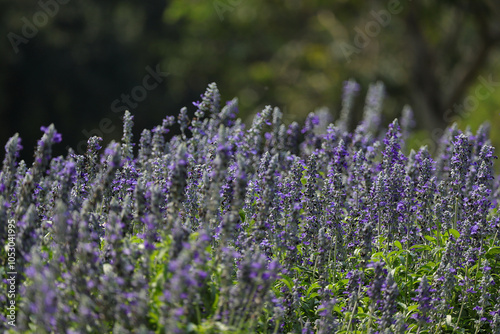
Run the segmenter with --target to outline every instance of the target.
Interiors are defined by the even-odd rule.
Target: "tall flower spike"
[[[201,102],[192,102],[198,109],[195,113],[195,117],[201,118],[207,113],[215,115],[219,112],[220,108],[220,94],[218,89],[216,83],[210,83],[205,93],[201,96],[202,100]]]
[[[4,193],[6,199],[10,199],[10,194],[12,193],[15,182],[16,169],[17,163],[17,159],[19,156],[19,151],[23,148],[21,144],[21,140],[17,133],[12,137],[10,138],[5,146],[5,157],[3,161],[3,168],[0,174],[0,194]]]
[[[234,120],[239,110],[238,109],[238,100],[239,99],[235,98],[233,100],[229,101],[227,101],[225,106],[222,109],[219,114],[220,122],[226,126],[231,126],[234,124]]]
[[[141,134],[140,140],[139,143],[138,162],[142,164],[148,160],[152,152],[151,142],[152,138],[151,135],[151,131],[147,129],[144,129]]]
[[[478,303],[474,309],[478,313],[478,318],[476,321],[476,334],[483,323],[484,324],[487,320],[485,316],[486,307],[491,305],[490,301],[491,297],[491,294],[489,290],[489,287],[495,284],[495,283],[491,275],[491,268],[488,260],[485,260],[483,264],[483,276],[480,283],[479,288],[481,290],[480,297]]]
[[[452,179],[456,193],[459,194],[462,192],[462,189],[465,185],[468,172],[470,165],[472,150],[472,144],[469,139],[463,133],[454,138],[456,139],[453,142],[454,149],[453,151],[453,155],[451,158],[451,173],[450,175]]]
[[[418,289],[416,290],[417,296],[412,299],[418,303],[418,312],[414,313],[412,316],[413,319],[417,320],[419,328],[425,327],[429,323],[431,322],[430,314],[433,308],[432,303],[432,294],[435,290],[429,285],[427,277],[424,275],[421,280]]]
[[[383,287],[384,295],[382,303],[381,310],[382,315],[379,321],[379,329],[385,333],[386,330],[390,328],[394,320],[394,316],[397,311],[397,298],[399,294],[398,286],[393,277],[391,273],[389,273]]]
[[[263,147],[263,134],[262,134],[264,126],[269,123],[269,118],[271,114],[272,110],[271,106],[266,106],[261,113],[257,113],[253,120],[252,126],[247,132],[243,141],[242,153],[248,156],[253,156],[253,165],[257,165],[260,159],[260,157]]]
[[[180,111],[178,117],[178,121],[177,121],[180,126],[181,133],[183,140],[186,140],[186,133],[185,133],[188,128],[190,121],[190,120],[187,114],[187,109],[186,107],[182,107]]]
[[[48,164],[52,154],[52,148],[53,144],[58,143],[62,141],[62,136],[56,130],[53,124],[48,127],[41,126],[41,130],[44,134],[40,140],[38,140],[38,145],[35,153],[35,157],[33,165],[33,174],[35,181],[38,181],[38,176],[45,171],[43,170]]]
[[[366,98],[364,111],[362,123],[365,129],[364,133],[370,133],[373,135],[375,135],[380,125],[381,121],[382,105],[385,93],[385,88],[382,82],[378,82],[374,84],[371,84],[368,90]]]
[[[132,128],[134,124],[133,120],[133,116],[131,114],[127,109],[123,117],[123,126],[122,147],[122,151],[124,155],[124,156],[127,160],[131,160],[133,157],[133,148],[134,144],[132,141],[133,137]]]
[[[351,114],[352,106],[353,106],[355,97],[357,96],[360,90],[359,84],[355,80],[351,79],[344,82],[343,86],[342,107],[340,113],[340,117],[335,125],[342,131],[347,131],[348,129]]]
[[[406,142],[409,137],[411,130],[415,127],[415,123],[413,111],[411,107],[407,105],[405,105],[402,111],[401,122],[402,143],[404,146]]]
[[[368,268],[372,268],[374,272],[374,277],[372,282],[369,286],[367,290],[367,294],[370,298],[373,306],[374,311],[382,302],[381,298],[382,296],[382,289],[386,280],[387,270],[384,269],[384,262],[372,262],[367,265]]]
[[[287,134],[286,141],[286,148],[293,154],[298,154],[299,152],[299,145],[300,127],[298,123],[296,122],[292,122],[289,126],[286,133]]]
[[[405,156],[401,152],[401,139],[400,141],[401,134],[399,124],[396,118],[390,125],[384,139],[385,148],[383,152],[383,168],[388,169],[392,168],[393,165],[398,163],[401,164],[406,160]]]

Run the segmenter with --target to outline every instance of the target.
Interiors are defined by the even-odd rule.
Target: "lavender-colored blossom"
[[[353,133],[348,131],[348,113],[360,88],[353,80],[345,84],[340,121],[333,125],[326,107],[309,114],[303,127],[296,123],[285,125],[286,117],[279,109],[268,106],[256,115],[249,129],[237,116],[237,98],[220,107],[220,95],[215,84],[209,86],[191,119],[187,108],[181,109],[178,117],[167,116],[153,130],[143,130],[135,152],[132,133],[133,117],[125,112],[123,138],[101,150],[101,137],[89,137],[87,151],[78,155],[70,148],[65,156],[52,157],[52,146],[63,140],[53,126],[43,127],[32,166],[19,160],[20,140],[17,134],[8,141],[0,179],[0,232],[4,241],[5,271],[15,255],[18,327],[26,331],[81,333],[94,332],[138,333],[233,332],[306,333],[363,332],[373,333],[438,332],[452,325],[457,331],[500,332],[497,264],[499,216],[495,207],[500,200],[500,183],[495,176],[494,153],[485,125],[474,134],[468,129],[460,131],[456,125],[433,134],[440,145],[436,156],[432,147],[417,148],[405,156],[405,144],[412,126],[411,110],[406,106],[400,121],[391,122],[385,134],[381,132],[383,85],[372,85],[367,95],[364,118]],[[0,328],[5,330],[8,313],[4,312]],[[5,306],[9,298],[0,295],[0,304]],[[7,280],[2,281],[5,292],[10,286]]]
[[[418,289],[416,289],[416,297],[412,299],[418,303],[418,312],[414,313],[412,316],[413,319],[417,320],[419,327],[426,326],[426,324],[431,322],[430,313],[433,309],[432,302],[432,294],[436,290],[432,289],[428,282],[428,278],[424,275],[421,280]]]

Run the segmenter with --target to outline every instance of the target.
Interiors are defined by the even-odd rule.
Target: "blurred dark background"
[[[216,82],[224,100],[239,97],[241,117],[247,121],[266,105],[278,106],[285,114],[285,122],[302,121],[308,113],[326,105],[336,118],[340,109],[343,81],[353,78],[361,84],[362,90],[356,105],[353,123],[360,117],[368,84],[382,80],[388,89],[384,112],[386,124],[399,115],[405,103],[413,107],[418,127],[409,146],[423,144],[434,145],[435,137],[448,123],[456,121],[463,129],[468,123],[473,131],[487,119],[495,130],[500,121],[500,2],[493,0],[402,1],[242,0],[110,0],[106,1],[88,0],[0,0],[1,35],[0,56],[0,142],[2,146],[17,131],[23,139],[23,158],[31,161],[36,140],[41,136],[40,126],[53,123],[64,138],[55,154],[65,154],[68,146],[82,148],[89,135],[103,135],[105,143],[121,137],[121,117],[126,104],[135,117],[136,140],[142,129],[155,127],[166,115],[176,115],[181,107],[187,106],[192,114],[196,108],[192,105],[210,82]],[[493,131],[494,144],[500,145],[500,135]],[[160,71],[156,82],[149,72]]]

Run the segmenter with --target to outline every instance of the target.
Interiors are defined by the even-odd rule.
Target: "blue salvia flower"
[[[434,289],[439,292],[438,298],[436,298],[433,304],[434,308],[434,314],[433,321],[440,321],[447,313],[450,307],[451,298],[453,294],[453,290],[456,285],[456,279],[455,275],[457,271],[454,266],[450,263],[441,267],[442,261],[440,267],[436,273],[437,278],[435,282]]]
[[[374,312],[382,303],[382,291],[387,275],[387,270],[383,268],[385,264],[382,262],[371,262],[366,266],[374,271],[373,279],[366,291],[367,294],[370,298],[372,303],[370,307],[371,312]]]
[[[318,241],[318,232],[321,222],[321,210],[322,204],[317,195],[318,186],[317,185],[319,177],[317,166],[317,151],[309,156],[307,163],[307,167],[305,190],[304,195],[302,200],[305,205],[306,219],[304,241],[307,245],[310,243],[313,247],[314,250]]]
[[[382,288],[384,296],[381,305],[381,317],[379,320],[379,328],[381,332],[386,333],[391,333],[390,328],[395,321],[394,315],[396,314],[397,310],[397,298],[399,294],[398,286],[393,277],[391,273],[389,273],[384,284]]]
[[[483,276],[479,284],[480,296],[478,303],[473,309],[477,312],[478,318],[476,321],[476,328],[478,329],[488,320],[485,316],[486,312],[486,308],[491,305],[490,300],[492,296],[489,291],[489,287],[495,284],[490,272],[492,268],[491,268],[488,260],[485,260],[483,264]]]
[[[161,126],[156,126],[152,131],[153,134],[151,142],[151,146],[152,156],[157,159],[159,159],[165,152],[165,140],[164,136],[167,132],[167,129],[165,129]]]
[[[345,291],[343,292],[347,299],[346,307],[346,311],[352,312],[351,318],[358,312],[357,305],[362,296],[362,289],[364,281],[364,275],[362,271],[358,270],[353,270],[355,271],[348,272],[346,276],[348,280],[347,285],[346,283]]]
[[[455,139],[462,132],[458,128],[456,123],[447,128],[444,133],[439,139],[439,146],[437,150],[436,163],[436,173],[440,179],[445,180],[450,176],[451,160],[453,153],[453,142]]]
[[[374,221],[377,221],[378,215],[374,212],[369,212],[365,211],[363,216],[361,216],[359,222],[361,226],[357,231],[351,229],[350,234],[357,233],[360,239],[358,243],[361,247],[360,248],[360,254],[361,260],[360,264],[364,267],[368,261],[371,257],[373,242],[375,235],[375,231],[377,227],[374,223]],[[348,241],[354,241],[349,239],[348,239]]]
[[[347,166],[346,157],[347,159],[348,153],[344,142],[341,138],[338,145],[333,152],[333,158],[329,165],[329,171],[327,179],[324,181],[323,192],[323,208],[322,219],[333,232],[335,235],[337,243],[339,242],[343,234],[341,222],[344,213],[343,211],[347,206],[346,202],[347,198],[347,192],[344,183],[344,175],[346,174]]]
[[[326,129],[324,134],[322,136],[321,151],[325,153],[328,157],[332,157],[335,149],[338,144],[338,142],[341,137],[339,134],[338,129],[335,125],[331,124],[329,124]]]
[[[336,333],[340,326],[336,318],[333,314],[333,309],[337,301],[333,298],[329,298],[323,302],[318,308],[318,313],[320,317],[315,323],[315,327],[317,328],[317,334],[332,334]]]
[[[141,136],[139,142],[139,148],[137,161],[142,164],[143,163],[149,160],[149,158],[152,152],[152,147],[151,142],[152,140],[151,131],[147,129],[144,129],[141,134]]]
[[[183,202],[183,206],[187,219],[186,224],[190,226],[192,229],[196,229],[199,224],[199,194],[200,178],[202,174],[200,166],[189,165],[187,172],[187,176],[185,192],[185,199]]]
[[[15,178],[17,166],[17,158],[19,157],[19,153],[22,149],[21,140],[17,133],[12,137],[10,138],[5,146],[5,157],[4,157],[2,170],[0,173],[0,194],[3,194],[6,199],[10,200],[10,197],[13,192],[15,183]]]
[[[401,132],[398,121],[396,118],[389,126],[388,130],[385,136],[383,141],[385,146],[383,153],[383,159],[382,168],[389,169],[396,164],[402,164],[406,161],[406,157],[402,154],[401,149]]]
[[[219,113],[220,107],[220,94],[217,87],[216,83],[211,83],[203,95],[201,95],[201,102],[193,102],[193,105],[199,108],[194,112],[195,118],[192,120],[190,129],[193,134],[193,138],[200,138],[203,136],[208,135],[210,138],[214,133],[209,130],[209,125],[210,119],[204,118],[208,113],[213,117]],[[217,131],[217,128],[214,130]]]
[[[428,152],[427,147],[422,147],[415,156],[415,160],[414,165],[416,169],[413,175],[414,183],[414,197],[411,203],[411,211],[414,212],[417,219],[422,229],[421,233],[429,233],[434,224],[433,217],[432,205],[434,200],[434,196],[437,190],[435,182],[436,178],[433,174],[435,170],[435,163]]]
[[[340,112],[340,116],[335,126],[341,131],[348,131],[349,124],[351,112],[354,102],[355,97],[357,96],[360,90],[359,84],[355,80],[351,79],[344,82],[343,88],[342,103],[342,108]]]
[[[278,107],[273,108],[272,121],[272,133],[266,133],[266,138],[268,137],[266,144],[266,150],[270,151],[271,154],[279,154],[284,151],[284,141],[286,137],[282,135],[285,128],[282,122],[283,114]]]
[[[171,163],[168,169],[169,170],[168,183],[167,183],[169,190],[169,201],[167,201],[173,205],[177,202],[181,203],[184,196],[184,189],[186,184],[188,163],[188,155],[185,143],[181,143],[178,147],[175,153],[175,157],[171,160]]]
[[[241,148],[241,153],[248,157],[251,157],[252,165],[256,165],[259,160],[262,153],[263,145],[264,144],[263,137],[263,130],[264,126],[268,123],[271,115],[272,110],[271,106],[266,106],[261,113],[257,113],[253,120],[252,126],[247,132],[243,140],[243,145]]]
[[[451,160],[450,175],[453,183],[453,187],[454,191],[458,194],[462,194],[462,188],[465,187],[466,179],[471,161],[472,148],[472,144],[469,139],[463,134],[459,134],[453,142],[454,147],[453,154]]]
[[[16,219],[19,219],[26,211],[29,206],[31,201],[30,199],[32,192],[36,191],[41,188],[39,184],[43,174],[50,162],[53,144],[58,143],[62,140],[61,134],[57,133],[53,124],[48,127],[40,127],[44,134],[38,142],[33,164],[29,171],[23,175],[21,174],[24,179],[22,180],[23,185],[17,189],[20,191],[15,195],[18,200],[16,208]]]
[[[130,160],[133,158],[133,148],[134,144],[132,140],[133,140],[133,137],[132,128],[134,124],[133,121],[133,117],[127,109],[123,117],[123,127],[122,146],[122,150],[125,159]]]
[[[186,107],[182,107],[180,111],[178,117],[178,121],[177,121],[180,126],[181,133],[183,141],[187,139],[186,133],[186,129],[187,130],[191,120],[190,119],[187,114],[187,109]]]
[[[414,119],[414,116],[413,111],[411,107],[407,105],[405,105],[402,111],[402,115],[400,120],[401,128],[401,132],[402,144],[405,145],[405,144],[408,139],[410,135],[411,130],[415,127],[416,123]]]
[[[490,145],[485,144],[481,149],[479,153],[479,161],[478,159],[479,166],[476,177],[476,184],[484,184],[488,189],[493,190],[493,189],[494,169],[493,171],[494,160],[498,158],[494,154],[493,156],[494,148]]]
[[[319,123],[319,117],[315,113],[311,112],[307,117],[305,121],[304,127],[302,128],[301,132],[304,136],[304,140],[301,146],[301,150],[302,154],[309,155],[315,150],[320,148],[321,143],[320,139],[317,135],[315,130]]]
[[[500,334],[500,317],[499,312],[495,312],[493,316],[493,321],[492,319],[491,326],[492,334]]]
[[[475,140],[475,144],[474,151],[476,154],[481,151],[481,150],[484,145],[490,145],[491,143],[489,139],[490,135],[491,125],[487,122],[483,122],[485,123],[481,124],[476,132],[476,135],[474,136]]]
[[[290,153],[297,155],[299,154],[299,147],[300,127],[298,123],[296,122],[292,122],[289,126],[286,133],[287,135],[286,141],[286,145],[287,151],[288,149]]]
[[[370,85],[366,96],[365,105],[362,121],[361,122],[356,130],[356,132],[363,134],[363,135],[370,134],[374,136],[379,128],[381,121],[382,104],[384,99],[385,91],[385,86],[380,82]]]
[[[371,177],[370,164],[366,159],[364,151],[360,149],[354,153],[351,161],[350,168],[347,169],[348,174],[346,187],[351,190],[348,193],[350,205],[355,215],[358,215],[363,209],[368,197],[367,195],[371,187]]]
[[[454,224],[455,216],[455,199],[452,192],[450,192],[448,182],[441,180],[438,185],[437,189],[437,193],[436,197],[440,199],[434,206],[434,212],[438,226],[441,226],[440,230],[445,231],[453,227],[455,228]]]
[[[205,93],[201,96],[202,100],[201,102],[192,102],[198,109],[195,113],[196,117],[202,118],[207,113],[213,114],[217,114],[220,109],[220,94],[216,84],[214,83],[210,83]]]
[[[220,118],[220,123],[223,124],[228,127],[231,127],[235,125],[235,119],[239,111],[238,103],[238,99],[234,97],[232,101],[227,101],[225,106],[223,107],[218,115],[219,120]]]
[[[408,190],[408,179],[406,175],[405,164],[406,159],[400,150],[399,138],[400,136],[398,123],[396,119],[389,127],[384,140],[385,147],[383,151],[383,160],[381,166],[382,169],[377,176],[371,191],[373,198],[373,202],[378,214],[378,228],[379,234],[383,227],[386,231],[390,242],[396,237],[401,238],[411,232],[405,224],[408,213],[406,209],[408,202],[407,196]]]
[[[42,163],[42,161],[46,161],[50,159],[51,153],[51,146],[55,143],[60,143],[62,140],[62,135],[57,132],[53,124],[48,127],[43,126],[39,129],[45,133],[39,141],[38,140],[38,145],[37,150],[35,154],[35,159],[37,163]]]
[[[56,285],[57,283],[56,277],[50,267],[43,265],[43,259],[37,252],[33,252],[30,257],[31,264],[26,270],[26,275],[32,283],[25,290],[18,321],[17,322],[20,331],[29,331],[29,322],[38,327],[41,332],[55,332],[66,331],[58,326],[57,316],[61,314],[69,313],[70,310],[63,301],[58,294]]]
[[[418,303],[418,311],[412,315],[412,318],[416,320],[419,328],[426,327],[428,323],[431,323],[431,319],[430,314],[433,308],[432,301],[432,295],[435,291],[435,289],[432,289],[428,282],[427,276],[424,275],[421,279],[418,289],[416,289],[416,296],[412,299]]]
[[[268,263],[267,258],[259,252],[254,253],[250,252],[244,256],[244,257],[238,265],[237,280],[237,284],[231,288],[228,308],[231,312],[229,318],[228,324],[238,329],[238,324],[242,324],[250,317],[254,316],[267,303],[269,303],[268,292],[272,284],[277,279],[277,272],[279,268],[279,264],[275,261]],[[249,327],[247,330],[251,330]]]
[[[88,187],[94,180],[96,176],[98,169],[98,164],[99,162],[98,157],[98,153],[101,148],[100,143],[103,139],[99,137],[93,136],[88,139],[87,146],[87,151],[85,155],[85,169],[83,178],[86,180],[86,185],[85,189],[88,193]]]
[[[256,214],[248,216],[254,218],[255,222],[252,229],[252,240],[257,244],[261,244],[264,250],[268,248],[269,236],[275,236],[273,233],[273,226],[269,223],[278,218],[276,189],[277,191],[277,182],[275,174],[278,167],[278,158],[276,155],[271,157],[267,151],[263,157],[254,181],[254,199],[253,210]],[[250,196],[253,194],[249,191]]]

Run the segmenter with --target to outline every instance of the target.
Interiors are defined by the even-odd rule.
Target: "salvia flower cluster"
[[[347,130],[348,118],[360,86],[352,80],[344,84],[342,111],[336,124],[325,108],[309,115],[303,127],[296,123],[284,125],[281,110],[269,106],[256,115],[249,129],[238,117],[238,99],[222,104],[216,84],[210,84],[191,118],[186,107],[153,129],[144,129],[138,141],[133,138],[133,115],[125,112],[122,142],[112,142],[103,149],[99,137],[90,137],[86,153],[52,157],[52,147],[63,139],[53,126],[43,127],[32,166],[18,160],[22,140],[15,134],[5,146],[5,156],[0,176],[0,220],[3,292],[12,284],[7,280],[8,222],[15,223],[16,282],[15,313],[6,308],[12,300],[1,294],[3,331],[30,333],[479,333],[500,333],[500,257],[498,201],[500,196],[499,179],[494,177],[494,151],[488,139],[488,126],[483,126],[475,133],[459,130],[455,125],[445,130],[435,157],[424,147],[406,152],[406,143],[414,123],[410,107],[405,107],[401,121],[394,120],[385,131],[381,126],[384,88],[381,82],[369,87],[364,117],[352,133]],[[179,125],[179,135],[165,136]]]

